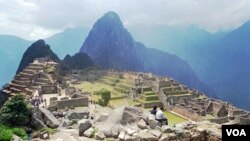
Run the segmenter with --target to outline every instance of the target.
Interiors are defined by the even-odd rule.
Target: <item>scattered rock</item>
[[[167,125],[164,125],[161,127],[161,131],[164,133],[169,133],[173,132],[173,128]]]
[[[83,111],[79,112],[69,112],[67,116],[67,117],[69,120],[78,119],[84,119],[82,118],[88,119],[89,117],[89,112],[88,111],[82,112]]]
[[[134,141],[132,137],[126,134],[124,138],[124,141]]]
[[[103,132],[98,131],[95,136],[95,139],[98,140],[104,140],[105,138],[105,136]]]
[[[41,113],[42,118],[40,119],[43,119],[44,123],[48,126],[52,128],[57,128],[60,124],[60,123],[56,117],[55,119],[55,117],[50,111],[45,108],[41,107],[39,107],[39,110]]]
[[[110,129],[102,129],[101,132],[103,132],[106,137],[112,137],[112,133]]]
[[[21,138],[17,136],[14,134],[13,137],[12,141],[21,141]]]
[[[176,132],[177,136],[182,136],[184,132],[185,131],[181,128],[177,127],[175,129],[175,134]]]
[[[141,129],[146,129],[147,127],[147,126],[146,122],[142,119],[141,118],[137,124],[137,126]]]
[[[167,134],[163,134],[160,139],[159,141],[169,141],[169,136]]]
[[[151,130],[151,132],[150,133],[155,136],[155,137],[160,138],[162,134],[161,131],[157,130]]]
[[[117,126],[114,126],[111,130],[112,137],[117,138],[119,134],[119,128],[121,127]]]
[[[104,115],[100,115],[97,119],[96,122],[103,122],[107,120],[109,116],[108,114],[102,114]]]
[[[123,131],[121,131],[118,137],[118,139],[122,140],[126,139],[125,138],[126,133]]]
[[[159,126],[159,122],[155,120],[149,120],[149,127],[152,129],[156,129],[157,126]]]
[[[136,138],[136,140],[149,141],[158,141],[159,139],[153,135],[147,132],[147,130],[141,130],[138,134]]]
[[[169,134],[169,139],[171,140],[175,140],[177,138],[176,134],[172,133]]]
[[[92,127],[92,125],[89,120],[85,119],[81,120],[78,122],[79,133],[79,136],[82,136],[85,131],[91,127]]]
[[[94,129],[92,128],[87,129],[84,133],[84,136],[90,138],[92,136],[93,136]]]
[[[135,107],[130,107],[126,106],[123,111],[121,123],[123,125],[125,125],[133,123],[138,122],[143,113],[142,110],[139,109]]]
[[[136,133],[136,130],[128,128],[127,127],[126,133],[131,136],[135,133]]]

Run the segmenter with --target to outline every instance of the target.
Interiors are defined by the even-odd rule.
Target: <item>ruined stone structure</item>
[[[139,73],[131,72],[125,72],[126,76],[134,79],[134,83],[136,84],[140,83],[142,90],[145,88],[151,90],[150,94],[151,93],[156,93],[156,95],[150,95],[150,97],[144,94],[143,97],[147,97],[145,99],[151,98],[158,99],[154,97],[157,96],[161,103],[166,108],[177,113],[194,121],[200,121],[207,120],[221,124],[223,123],[232,124],[250,124],[250,116],[249,112],[241,109],[236,108],[236,107],[229,103],[214,99],[209,98],[204,94],[195,89],[189,88],[173,79],[168,77],[162,77],[153,75],[150,73],[145,73],[137,72]],[[157,101],[155,101],[144,105],[147,105],[143,107],[151,107],[155,105],[159,106]]]
[[[32,96],[35,90],[39,90],[41,92],[45,92],[44,88],[46,85],[46,89],[49,89],[49,87],[54,88],[57,84],[55,83],[56,81],[59,69],[59,64],[52,61],[50,61],[45,58],[39,58],[35,60],[34,61],[34,62],[29,64],[26,68],[16,75],[10,83],[4,87],[3,92],[5,95],[10,96],[18,94],[22,94],[28,96]],[[53,93],[57,93],[57,90],[54,90]]]

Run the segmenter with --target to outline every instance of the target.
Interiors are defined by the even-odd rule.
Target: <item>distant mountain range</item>
[[[167,69],[166,73],[169,74],[168,70],[176,73],[170,74],[176,76],[187,71],[187,73],[191,74],[191,72],[203,81],[215,90],[219,98],[230,101],[241,108],[250,109],[250,104],[247,103],[250,101],[250,78],[249,69],[250,64],[249,60],[250,44],[250,23],[249,21],[233,31],[223,32],[212,34],[196,26],[186,26],[188,27],[172,26],[168,27],[164,26],[147,26],[143,25],[131,27],[128,27],[132,35],[130,40],[134,43],[133,47],[135,47],[137,54],[137,61],[142,63],[144,70],[165,75],[162,67],[168,66],[168,62],[162,61],[162,58],[166,58],[170,56],[173,65],[175,64],[175,68],[182,67],[177,65],[183,63],[188,65],[188,70],[181,68],[183,70],[180,74],[173,69]],[[0,59],[3,67],[0,70],[0,85],[2,85],[10,80],[14,75],[17,69],[20,60],[27,47],[31,45],[33,41],[28,41],[14,36],[4,35],[0,35]],[[59,58],[63,59],[66,54],[72,55],[77,52],[82,45],[90,30],[90,28],[82,28],[70,28],[49,38],[45,39],[46,42],[51,45],[51,49],[55,51],[55,54],[58,54]],[[154,63],[147,55],[158,60],[164,65],[153,68],[148,68],[145,64],[147,61],[147,64]],[[149,49],[144,49],[144,45],[135,41],[143,42],[146,46],[161,49],[159,50]],[[167,51],[178,56],[168,54],[167,56],[161,55],[160,50]],[[135,56],[132,54],[123,54],[125,58]],[[175,57],[182,61],[178,63],[173,63]],[[160,52],[158,55],[153,55],[149,52]],[[195,76],[193,82],[197,80]],[[103,43],[103,41],[98,41],[99,43]],[[181,78],[184,79],[191,79],[189,78]],[[195,71],[189,71],[193,69]]]
[[[1,86],[10,81],[15,74],[18,68],[18,66],[26,49],[35,41],[29,41],[15,36],[5,35],[0,35],[0,54],[1,52],[0,60],[5,60],[1,62],[3,67],[0,70],[0,86]],[[76,53],[79,49],[86,37],[90,29],[85,27],[78,27],[76,28],[69,28],[64,31],[60,33],[58,33],[48,38],[44,39],[50,46],[53,51],[57,54],[60,59],[62,59],[68,54],[72,55]]]
[[[176,56],[156,49],[150,48],[146,48],[142,43],[138,43],[134,40],[132,36],[124,27],[117,13],[111,12],[107,12],[104,16],[97,20],[85,41],[81,47],[80,52],[84,52],[88,54],[93,60],[96,64],[101,66],[105,68],[115,68],[121,70],[141,71],[146,72],[151,72],[158,75],[165,75],[172,77],[177,80],[185,84],[190,87],[196,88],[212,97],[216,97],[212,89],[208,86],[200,81],[197,77],[195,73],[191,68],[188,63]]]
[[[200,79],[213,88],[216,92],[219,98],[229,101],[238,106],[245,109],[250,109],[250,60],[250,21],[247,21],[235,30],[228,32],[220,32],[212,34],[195,26],[187,27],[175,27],[159,26],[153,27],[149,26],[131,27],[132,33],[137,40],[141,41],[150,47],[154,47],[175,54],[189,63]]]

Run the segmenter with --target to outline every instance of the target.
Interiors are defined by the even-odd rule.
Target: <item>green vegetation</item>
[[[25,130],[22,128],[20,128],[12,127],[0,124],[0,141],[10,141],[12,138],[13,134],[17,135],[18,136],[24,140],[27,138]]]
[[[166,116],[168,120],[168,124],[171,125],[175,125],[175,124],[187,121],[188,120],[184,118],[177,115],[173,113],[168,111],[164,111],[164,115]]]
[[[27,125],[30,120],[31,109],[32,108],[28,107],[28,104],[25,100],[24,96],[18,94],[18,95],[13,96],[12,98],[5,103],[1,110],[1,115],[0,119],[2,123],[6,125],[19,126]]]
[[[111,97],[111,92],[107,90],[103,89],[95,93],[99,96],[98,103],[99,105],[103,106],[107,106]]]
[[[26,139],[26,133],[24,129],[20,128],[13,128],[12,131],[12,133],[22,138],[22,139]]]
[[[56,133],[56,129],[48,128],[44,128],[40,129],[40,132],[42,132],[46,131],[50,134],[55,134]]]
[[[0,132],[0,140],[3,141],[11,141],[13,134],[11,130],[9,129],[1,129]]]

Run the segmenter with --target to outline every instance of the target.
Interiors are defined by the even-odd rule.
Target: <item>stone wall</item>
[[[174,106],[172,110],[172,111],[177,113],[191,120],[196,121],[202,121],[204,120],[200,117],[201,116],[195,113],[190,112],[186,109],[180,107]]]
[[[43,94],[53,94],[58,93],[58,90],[57,86],[41,86],[40,92],[38,93]]]
[[[240,124],[245,125],[250,125],[250,118],[240,117],[239,116],[239,120],[238,120]]]
[[[228,118],[229,117],[219,117],[221,118],[210,119],[211,122],[214,122],[220,124],[225,123],[229,121]]]
[[[75,98],[67,100],[62,100],[57,102],[57,107],[58,109],[62,109],[66,107],[73,107],[71,106],[76,107],[82,106],[84,107],[88,106],[88,99],[87,97],[83,97],[81,98]]]
[[[155,106],[160,107],[162,107],[162,103],[144,103],[143,106],[145,108],[151,108]]]

